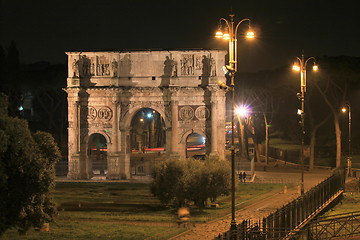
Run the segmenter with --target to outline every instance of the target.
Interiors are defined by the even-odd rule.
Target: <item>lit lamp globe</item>
[[[294,71],[300,71],[300,66],[296,64],[294,64],[292,68]]]
[[[215,35],[216,38],[223,38],[223,34],[221,30],[218,30]]]
[[[254,39],[255,37],[255,35],[253,31],[248,31],[246,35],[246,38],[250,39]]]

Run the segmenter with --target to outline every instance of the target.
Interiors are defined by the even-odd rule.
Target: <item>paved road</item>
[[[238,223],[244,219],[258,219],[265,216],[286,204],[299,196],[299,187],[295,187],[287,190],[287,193],[281,192],[244,208],[236,212],[236,221]],[[221,234],[229,230],[231,219],[231,215],[226,216],[226,217],[203,224],[197,224],[186,232],[171,239],[184,240],[193,240],[213,239],[221,233]],[[256,172],[259,179],[277,180],[285,182],[288,180],[300,182],[301,177],[301,173],[298,169],[294,169],[286,167],[280,167],[265,171],[267,172],[261,171]],[[305,191],[316,185],[326,178],[331,174],[329,170],[317,170],[311,173],[305,171],[304,178],[304,185]]]

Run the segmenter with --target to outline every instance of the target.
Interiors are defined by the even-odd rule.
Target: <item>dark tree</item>
[[[6,95],[0,94],[0,142],[1,140],[0,152],[0,236],[9,228],[17,228],[20,233],[24,233],[31,227],[41,227],[44,222],[51,222],[55,213],[54,204],[51,200],[50,192],[54,187],[54,165],[60,158],[60,152],[51,135],[43,132],[38,132],[32,135],[25,120],[9,117],[7,113],[8,102]]]
[[[153,181],[150,187],[153,194],[164,204],[168,204],[177,207],[181,207],[185,206],[187,202],[192,201],[200,210],[205,206],[208,199],[213,200],[222,195],[229,195],[230,179],[230,167],[227,161],[223,161],[216,159],[208,159],[204,161],[196,160],[190,158],[185,161],[182,161],[178,159],[169,159],[156,166],[153,170]]]
[[[3,77],[4,79],[4,75],[6,64],[6,54],[4,49],[0,44],[0,79],[4,80]]]
[[[8,71],[10,72],[14,72],[18,70],[19,68],[20,63],[19,56],[19,52],[17,48],[16,43],[14,40],[12,40],[7,52],[8,52],[7,57]]]

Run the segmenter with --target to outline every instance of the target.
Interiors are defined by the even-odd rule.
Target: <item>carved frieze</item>
[[[183,54],[181,60],[180,59],[181,67],[181,74],[184,75],[194,75],[194,55],[192,54]]]
[[[101,119],[107,120],[111,120],[111,119],[113,115],[113,114],[112,110],[108,107],[103,107],[99,109],[98,112],[98,118]]]
[[[209,109],[205,106],[200,106],[196,108],[195,113],[195,117],[199,120],[205,120],[209,118],[210,117],[210,113]]]
[[[179,110],[178,119],[180,121],[184,121],[201,120],[205,120],[210,118],[210,112],[207,106],[190,106],[186,105],[188,106],[179,106]]]
[[[96,63],[97,61],[96,68],[96,75],[99,76],[110,76],[110,64],[108,59],[104,56],[96,56]]]
[[[94,107],[90,106],[82,106],[81,109],[82,107],[81,115],[81,119],[84,121],[91,120],[95,120],[97,116],[97,111]]]
[[[179,109],[179,116],[180,120],[186,121],[191,120],[194,118],[194,109],[192,107],[188,106],[184,106]]]
[[[97,109],[95,107],[89,106],[84,106],[81,108],[84,108],[82,112],[81,110],[81,117],[83,121],[99,119],[102,120],[111,120],[113,113],[112,109],[106,106],[105,107],[101,107]]]

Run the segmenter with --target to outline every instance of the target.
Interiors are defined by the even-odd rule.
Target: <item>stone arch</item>
[[[148,104],[140,104],[129,108],[129,110],[125,115],[121,121],[120,119],[120,129],[129,129],[131,125],[131,122],[136,113],[142,109],[146,108],[150,108],[153,109],[159,113],[163,118],[165,126],[165,128],[169,128],[169,127],[171,124],[167,114],[166,113],[165,109],[163,109],[156,105]]]
[[[166,141],[165,150],[168,157],[185,158],[186,137],[193,131],[207,137],[206,145],[207,155],[213,154],[225,158],[225,91],[220,89],[217,84],[218,81],[227,81],[220,68],[225,62],[226,51],[220,50],[195,50],[151,51],[79,52],[67,52],[69,65],[66,91],[68,95],[68,161],[69,171],[67,176],[71,179],[88,179],[87,148],[90,136],[95,133],[103,135],[107,141],[109,166],[108,179],[128,179],[132,177],[130,170],[131,144],[131,122],[136,113],[143,108],[151,108],[161,115]],[[105,106],[111,109],[112,113],[111,118],[91,118],[95,112],[89,112],[90,105],[99,110]],[[86,64],[79,67],[81,58]],[[124,62],[126,71],[121,71]],[[193,113],[190,117],[186,109]],[[136,69],[128,68],[136,65]]]
[[[185,157],[186,157],[187,153],[187,140],[190,134],[196,133],[206,138],[206,143],[207,143],[210,141],[209,137],[206,133],[205,129],[197,128],[192,128],[194,129],[189,129],[182,134],[180,138],[179,145],[180,146],[179,149],[182,153],[181,155]],[[208,144],[207,144],[206,145],[206,152],[210,151],[209,150]]]
[[[188,136],[193,133],[197,133],[205,137],[207,138],[205,139],[209,139],[204,129],[190,129],[188,130],[182,135],[180,140],[180,144],[186,143],[187,139]]]
[[[106,140],[109,146],[110,143],[111,145],[111,137],[104,131],[100,131],[92,129],[89,129],[88,135],[86,137],[85,135],[84,141],[87,145],[89,140],[89,139],[91,135],[95,134],[99,134],[103,136]]]
[[[111,139],[106,133],[99,131],[92,131],[84,138],[86,149],[86,163],[88,176],[91,178],[95,175],[103,175],[103,176],[107,174],[109,165],[110,165],[109,161],[109,157],[111,153]],[[89,148],[90,146],[92,137],[96,137],[96,134],[100,136],[105,140],[106,148],[101,149],[97,149],[98,154],[94,156],[94,150]],[[105,150],[105,153],[101,152]],[[107,158],[105,160],[105,162],[103,158]],[[95,161],[95,166],[94,164]]]
[[[207,152],[206,150],[207,147],[206,142],[208,141],[208,137],[204,134],[198,133],[203,131],[193,131],[193,128],[192,130],[187,132],[186,136],[184,145],[185,155],[187,157],[191,157],[195,155],[199,157],[202,156],[201,159],[204,159]],[[205,142],[200,142],[198,138],[200,136],[202,137],[200,138],[205,138]],[[194,141],[195,139],[195,143],[190,141],[190,137],[191,135],[193,139],[192,140]],[[189,143],[193,143],[191,144],[189,146]],[[203,139],[200,140],[203,141]],[[205,145],[203,146],[200,145]],[[194,148],[195,146],[195,150]]]

